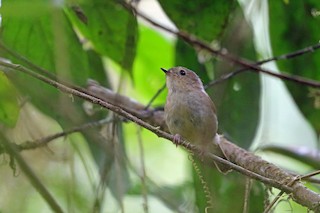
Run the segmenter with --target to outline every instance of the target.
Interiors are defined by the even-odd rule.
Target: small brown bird
[[[211,99],[205,91],[202,83],[199,77],[192,71],[186,68],[178,66],[180,67],[175,67],[168,70],[161,68],[166,73],[166,85],[168,89],[168,94],[165,107],[165,120],[170,132],[178,138],[180,137],[197,146],[204,153],[208,151],[223,158],[227,159],[223,151],[220,147],[216,136],[218,125],[215,107]],[[229,167],[216,161],[215,164],[219,171],[225,173],[229,171]]]

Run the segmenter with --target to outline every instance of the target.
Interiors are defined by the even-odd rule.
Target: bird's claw
[[[173,142],[176,146],[177,148],[179,144],[180,146],[181,136],[179,134],[175,134],[173,140]]]

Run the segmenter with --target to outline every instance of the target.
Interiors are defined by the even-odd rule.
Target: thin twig
[[[272,201],[272,202],[269,203],[269,204],[263,212],[264,213],[270,213],[270,211],[271,209],[280,198],[284,193],[284,191],[280,191],[277,195]]]
[[[313,178],[312,176],[310,177],[304,177],[300,179],[303,180],[307,182],[316,184],[320,184],[320,179],[316,178]],[[298,176],[299,174],[292,172],[288,172],[293,176]],[[319,170],[315,171],[318,172],[318,171]],[[308,174],[309,175],[312,173]]]
[[[290,59],[301,55],[304,54],[312,52],[320,48],[320,44],[319,43],[312,46],[307,47],[300,50],[295,51],[291,53],[285,54],[267,59],[259,61],[253,64],[254,65],[256,66],[261,65],[268,62],[278,60]],[[245,71],[249,71],[247,67],[243,68],[241,68],[232,72],[228,73],[213,81],[206,85],[205,88],[208,88],[222,82],[227,80]]]
[[[106,119],[105,119],[93,122],[87,123],[77,127],[72,128],[68,130],[51,135],[32,142],[30,142],[28,141],[18,145],[16,145],[19,151],[34,149],[39,148],[45,146],[50,142],[58,138],[67,136],[68,135],[73,133],[82,131],[88,128],[92,128],[98,126],[108,123],[112,121],[112,119],[108,118]]]
[[[123,176],[123,172],[121,167],[121,163],[124,158],[124,153],[122,153],[121,145],[119,136],[118,132],[118,128],[119,122],[115,121],[112,123],[111,128],[111,133],[112,137],[110,140],[113,146],[114,156],[113,155],[114,159],[113,165],[115,172],[114,176],[115,174],[116,181],[115,181],[117,193],[116,197],[120,208],[120,212],[123,213],[125,212],[124,207],[123,198],[124,197],[120,196],[123,191],[123,182],[121,181]],[[105,175],[107,178],[108,173],[107,169],[106,171],[105,169]],[[112,117],[116,116],[117,115],[113,113]]]
[[[252,180],[250,178],[246,177],[245,189],[244,202],[243,213],[247,213],[249,212],[249,208],[250,194],[251,189],[252,185]]]
[[[269,213],[271,209],[281,197],[285,192],[284,191],[280,191],[274,199],[269,204],[265,209],[263,213]],[[288,182],[290,183],[286,185],[289,186],[289,187],[293,185],[296,181],[300,179],[300,178],[301,177],[297,176],[290,182]]]
[[[11,144],[14,144],[6,140],[4,136],[0,134],[0,138],[1,142],[6,148],[9,155],[14,157],[20,168],[22,170],[33,186],[41,195],[54,212],[62,213],[63,211],[61,207],[43,184],[38,178],[22,157],[16,147]]]
[[[279,60],[290,59],[295,57],[300,56],[304,54],[313,52],[318,49],[320,48],[320,43],[317,43],[317,44],[307,47],[304,48],[290,53],[279,55],[281,56],[276,56],[271,58],[260,61],[258,62],[261,64],[266,63],[272,61]]]
[[[214,206],[213,201],[213,197],[211,193],[207,183],[201,171],[193,157],[193,153],[191,151],[189,155],[188,154],[188,159],[190,160],[195,172],[199,179],[200,183],[202,187],[205,198],[206,205],[205,208],[205,213],[209,213],[208,212],[209,209],[213,209]]]
[[[313,172],[312,172],[308,174],[300,176],[299,179],[304,180],[302,179],[307,179],[313,176],[320,174],[320,170],[318,170]]]
[[[161,186],[158,186],[158,184],[154,182],[151,178],[147,176],[147,173],[145,177],[144,176],[147,185],[148,185],[150,189],[149,193],[157,196],[157,198],[158,198],[168,205],[169,205],[171,209],[174,209],[174,212],[181,213],[183,213],[182,212],[179,207],[181,205],[176,202],[176,201],[171,199],[169,195],[168,197],[167,194],[162,192],[162,190],[160,190]],[[136,168],[136,166],[134,166],[132,160],[129,159],[127,155],[125,155],[126,164],[131,171],[137,176],[141,179],[142,177],[142,175],[140,171],[140,168]]]
[[[79,97],[83,99],[99,105],[112,111],[153,132],[157,135],[164,138],[174,142],[174,136],[164,131],[145,122],[129,113],[123,109],[115,105],[113,105],[99,98],[87,94],[77,90],[64,85],[60,83],[45,77],[40,74],[32,72],[31,70],[20,65],[5,62],[0,60],[0,65],[10,69],[22,72],[31,76],[52,86],[58,89],[62,92],[73,95]],[[289,192],[291,191],[291,188],[271,179],[255,173],[248,170],[210,153],[209,152],[208,157],[215,161],[226,164],[235,170],[243,174],[252,178],[273,186],[277,188],[282,188]],[[195,153],[200,153],[200,150],[195,146],[183,140],[176,142],[176,144],[180,145],[191,151]]]
[[[146,173],[144,157],[144,149],[142,141],[141,132],[141,128],[139,125],[137,128],[138,146],[139,146],[140,158],[141,168],[142,174],[140,175],[139,176],[141,180],[142,190],[143,201],[143,205],[144,213],[148,213],[149,212],[148,203],[147,189],[146,182],[146,177],[147,177]]]
[[[58,89],[64,93],[70,94],[99,105],[114,112],[119,115],[124,117],[141,126],[151,131],[155,134],[159,136],[167,139],[171,141],[175,141],[175,144],[180,145],[194,153],[199,154],[201,153],[201,150],[196,146],[184,140],[176,141],[174,140],[174,136],[166,132],[143,121],[122,108],[116,105],[111,104],[99,98],[67,86],[53,80],[49,79],[41,74],[35,73],[29,69],[24,67],[20,65],[9,63],[0,60],[0,66],[8,69],[22,72],[30,76],[46,83]],[[312,191],[305,188],[300,184],[296,184],[295,187],[291,187],[280,182],[281,181],[276,180],[263,176],[263,173],[259,174],[251,171],[226,160],[215,155],[210,153],[205,153],[206,157],[211,160],[228,165],[232,169],[241,173],[251,178],[272,186],[281,190],[289,194],[292,193],[296,199],[296,201],[303,205],[307,206],[310,209],[316,210],[316,211],[320,210],[320,195]],[[246,156],[254,157],[254,155],[247,152],[229,142],[225,140],[224,145],[236,150],[232,153],[239,152],[245,152]],[[273,168],[280,171],[281,170],[273,165],[271,168]],[[284,174],[281,176],[286,176],[291,180],[291,176]],[[293,189],[297,189],[300,193],[296,193]],[[235,160],[239,160],[236,156]],[[272,165],[268,164],[269,167]]]
[[[151,99],[145,108],[145,110],[148,110],[149,108],[153,102],[160,94],[166,87],[166,84],[164,84],[155,94]]]
[[[318,49],[320,48],[320,43],[307,47],[300,50],[295,51],[291,53],[285,54],[256,62],[252,65],[258,66],[271,61],[289,59],[308,53],[313,52]],[[251,71],[246,67],[244,67],[236,70],[227,74],[223,75],[217,79],[212,81],[203,87],[207,89],[215,85],[223,82],[234,77],[235,76],[241,73],[247,71]],[[152,103],[159,95],[163,90],[164,90],[165,86],[164,84],[151,99],[146,107],[146,109],[148,109]]]
[[[320,174],[320,170],[316,170],[318,171],[315,171],[305,175],[301,175],[295,176],[297,177],[293,179],[288,185],[289,186],[291,186],[298,180],[306,179],[316,175]],[[270,212],[271,209],[284,193],[284,191],[280,191],[278,194],[272,201],[264,211],[264,213],[266,213]]]
[[[217,50],[211,47],[204,42],[198,39],[194,36],[182,31],[177,31],[164,26],[157,22],[151,19],[140,12],[129,4],[121,0],[121,4],[126,8],[132,11],[141,18],[153,25],[184,40],[186,42],[199,47],[206,50],[216,56],[229,61],[235,64],[237,64],[251,71],[259,72],[276,77],[280,79],[291,81],[301,84],[306,85],[311,87],[320,88],[320,82],[310,79],[299,76],[282,73],[276,73],[261,67],[242,58],[238,58],[224,51]]]

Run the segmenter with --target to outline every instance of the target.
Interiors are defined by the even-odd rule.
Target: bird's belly
[[[178,134],[188,141],[196,144],[200,143],[204,143],[212,139],[215,135],[217,126],[216,122],[216,118],[211,108],[208,108],[200,104],[194,99],[191,104],[189,99],[187,102],[180,101],[179,103],[173,103],[175,107],[166,107],[166,118],[167,124],[169,129],[172,134]]]

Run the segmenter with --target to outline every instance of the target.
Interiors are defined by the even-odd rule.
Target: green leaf
[[[29,67],[35,71],[41,72],[48,76],[53,75],[57,76],[68,82],[79,85],[84,85],[89,77],[96,76],[100,76],[101,79],[104,75],[104,70],[102,66],[97,67],[95,64],[89,64],[92,60],[89,53],[84,50],[68,19],[63,12],[62,8],[51,6],[49,10],[36,17],[30,16],[26,17],[14,16],[3,16],[2,22],[1,41],[7,47],[28,60],[28,63],[15,55],[8,54],[7,52],[1,52],[1,56],[11,59],[15,63],[22,64]],[[61,99],[61,92],[49,85],[22,73],[16,73],[10,76],[12,80],[23,94],[29,96],[32,103],[36,105],[40,110],[51,116],[61,119],[63,114],[66,113],[64,107],[68,104],[72,104],[72,98],[68,99],[64,106],[60,103]],[[6,7],[6,2],[2,5]],[[43,73],[43,69],[48,70]],[[105,81],[105,78],[100,80]]]
[[[89,68],[90,74],[90,78],[93,79],[98,80],[101,85],[106,87],[110,87],[110,82],[109,82],[104,70],[104,67],[102,59],[100,55],[96,52],[92,50],[87,50],[86,53],[87,51],[88,62],[90,66]]]
[[[53,5],[49,2],[40,0],[31,0],[27,1],[15,0],[12,0],[8,1],[4,1],[0,9],[2,17],[3,16],[7,16],[25,18],[36,17],[40,17],[44,14],[51,10],[52,6]]]
[[[207,89],[207,91],[215,102],[218,112],[219,132],[230,138],[240,146],[246,148],[250,146],[255,135],[256,129],[258,124],[259,114],[260,83],[258,75],[250,72],[245,72]],[[253,40],[251,29],[244,18],[240,9],[233,14],[233,18],[231,21],[221,42],[223,47],[225,48],[234,55],[238,55],[255,61],[255,52],[252,40]],[[215,75],[218,78],[224,75],[235,71],[240,68],[226,61],[218,60],[214,62]]]
[[[106,1],[94,0],[96,1],[87,2],[79,6],[75,6],[67,10],[71,20],[93,47],[99,53],[110,58],[127,70],[131,72],[136,50],[136,42],[138,37],[137,28],[137,21],[133,14],[114,1]]]
[[[272,48],[275,55],[280,55],[292,52],[315,44],[319,42],[319,37],[320,31],[319,24],[320,18],[319,16],[315,16],[313,11],[320,8],[320,2],[317,0],[307,0],[305,1],[269,1],[269,6],[270,20],[270,32]],[[300,56],[293,59],[277,61],[277,63],[281,70],[288,73],[305,77],[320,81],[320,60],[320,51],[316,51],[311,53]],[[312,125],[320,132],[320,110],[315,108],[314,99],[309,97],[310,91],[308,87],[295,83],[286,82],[289,89],[300,109]]]
[[[222,35],[222,33],[228,22],[229,16],[237,4],[237,1],[233,0],[229,1],[226,3],[223,1],[209,1],[205,0],[191,1],[169,0],[159,0],[162,7],[169,17],[176,25],[179,29],[187,32],[193,34],[202,39],[210,42],[215,39]]]
[[[230,138],[242,147],[248,147],[251,145],[256,129],[259,116],[259,105],[260,87],[259,76],[252,73],[242,73],[232,78],[208,88],[207,91],[214,101],[218,110],[219,132]],[[200,163],[197,164],[201,171],[201,174],[209,189],[213,202],[213,208],[208,210],[208,212],[235,212],[235,209],[242,211],[244,199],[233,199],[236,192],[243,192],[244,195],[246,181],[244,176],[235,173],[231,173],[226,176],[221,175],[217,170],[211,167],[204,165]],[[247,58],[255,59],[255,52],[252,41],[252,33],[250,27],[246,22],[239,7],[232,15],[233,17],[221,41],[222,46],[235,55],[240,55]],[[249,205],[249,212],[263,212],[263,207],[264,192],[261,185],[254,183],[250,194]],[[208,72],[213,72],[216,78],[234,71],[239,68],[227,61],[213,59],[209,62],[213,68],[207,67]],[[199,212],[205,212],[205,208],[209,207],[204,189],[198,174],[194,171],[193,178],[197,205],[199,208]],[[233,205],[229,205],[230,197]]]
[[[0,122],[9,127],[14,127],[17,121],[19,114],[19,110],[20,108],[18,103],[16,91],[14,87],[6,76],[3,72],[0,72]]]
[[[118,201],[119,205],[122,205],[122,201],[124,196],[127,192],[130,186],[130,182],[126,159],[126,154],[124,146],[123,129],[121,123],[110,123],[105,131],[108,136],[103,139],[105,139],[103,147],[106,148],[104,158],[103,164],[101,168],[101,174],[102,181],[106,182],[108,187],[110,191],[117,201]],[[116,132],[114,135],[114,131]],[[118,135],[119,137],[115,136]]]
[[[46,69],[48,73],[43,73],[48,76],[54,75],[79,86],[84,86],[89,77],[99,81],[104,85],[108,85],[101,58],[98,54],[92,51],[85,51],[82,46],[69,21],[62,8],[52,6],[48,2],[45,8],[50,8],[35,16],[15,16],[14,11],[19,11],[6,1],[3,6],[12,9],[12,14],[3,15],[2,23],[1,40],[4,45],[28,60],[28,63],[15,55],[11,55],[4,51],[1,52],[1,56],[11,59],[12,61],[30,67],[33,71],[44,72],[41,70]],[[101,119],[87,116],[84,112],[82,107],[83,101],[74,97],[65,95],[55,88],[23,73],[17,72],[11,72],[10,78],[20,91],[22,95],[28,96],[29,100],[38,108],[43,112],[54,118],[65,128],[94,120]],[[101,141],[101,137],[95,137],[100,130],[98,129],[87,129],[82,132],[88,141],[91,140],[90,146],[97,162],[101,162],[102,158],[101,147],[95,147]],[[24,1],[15,1],[18,5]]]

